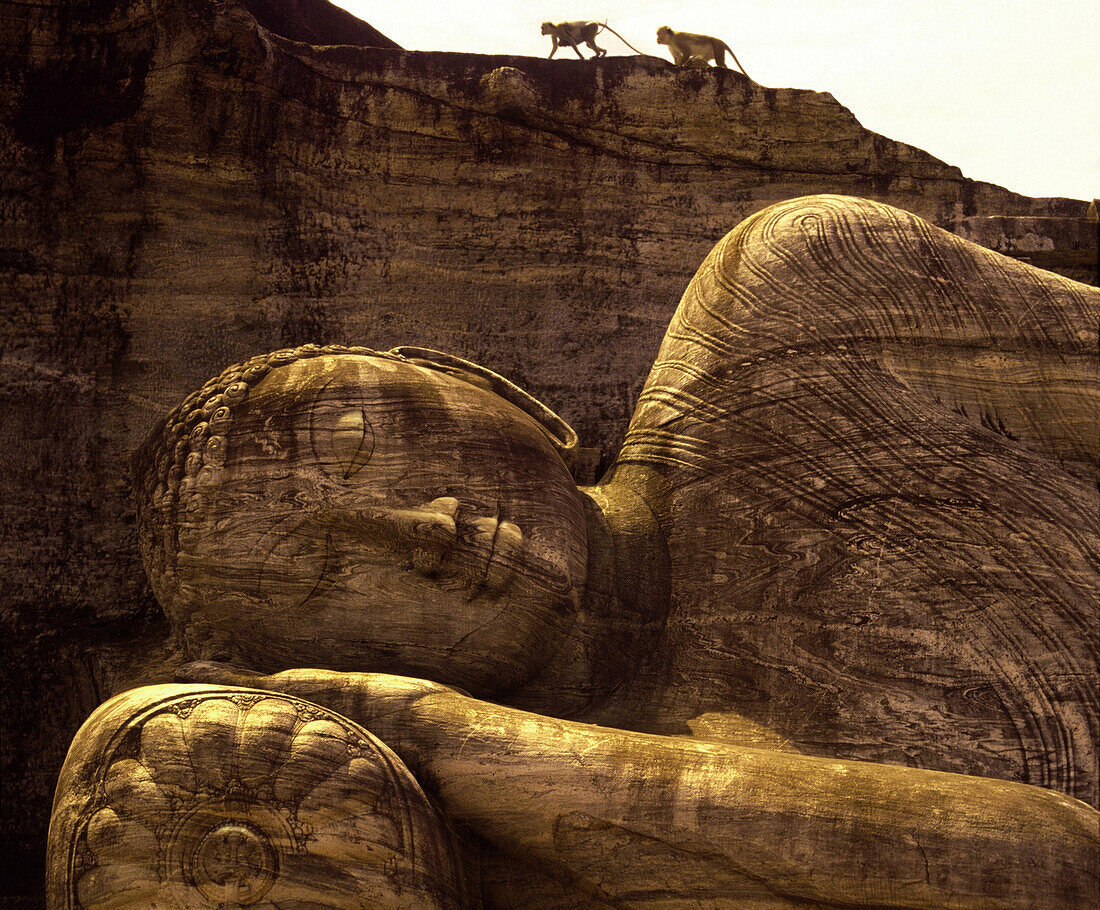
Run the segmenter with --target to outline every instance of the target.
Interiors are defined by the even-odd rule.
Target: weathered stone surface
[[[1100,291],[992,253],[888,205],[822,194],[772,205],[732,230],[702,263],[675,312],[615,463],[598,485],[577,488],[566,466],[577,437],[540,403],[485,368],[434,352],[307,345],[255,357],[212,378],[158,424],[134,459],[139,537],[148,577],[189,657],[234,660],[188,664],[180,678],[229,688],[139,687],[100,712],[78,733],[58,785],[48,872],[53,910],[75,893],[86,907],[119,906],[123,882],[198,910],[231,881],[243,901],[269,889],[273,905],[307,893],[322,901],[431,905],[433,896],[488,910],[559,910],[604,904],[681,910],[696,907],[1091,910],[1100,898],[1097,776],[1100,523],[1097,354]],[[393,766],[330,776],[347,762],[346,717],[361,723],[396,753]],[[324,776],[302,802],[280,796],[294,753],[325,755]],[[296,695],[336,712],[321,717],[283,709],[276,723],[251,703],[264,696],[232,686]],[[467,877],[448,876],[448,825],[470,858]],[[441,811],[439,823],[418,799],[418,780]]]
[[[654,58],[578,61],[415,53],[366,47],[315,47],[268,32],[241,5],[194,0],[3,3],[0,102],[3,358],[0,364],[4,457],[0,494],[5,590],[2,618],[9,656],[2,703],[13,726],[34,710],[34,727],[5,738],[4,848],[36,882],[49,794],[68,739],[93,702],[137,678],[150,679],[165,657],[155,646],[132,646],[136,627],[154,644],[164,632],[138,567],[125,471],[129,454],[154,420],[221,367],[260,350],[308,342],[364,343],[379,348],[411,341],[469,356],[515,379],[560,410],[607,464],[676,301],[705,251],[735,223],[771,202],[810,192],[844,192],[890,201],[972,239],[1082,278],[1094,267],[1096,236],[1079,201],[1030,199],[972,180],[924,153],[870,133],[828,94],[751,86],[735,72],[678,71]],[[278,23],[291,37],[362,46],[374,37],[337,15],[322,22],[311,10]]]
[[[291,3],[280,0],[241,0],[241,4],[263,28],[294,41],[315,45],[351,45],[369,47],[401,49],[399,45],[347,11],[324,0],[295,0]]]
[[[332,907],[397,906],[417,910],[450,910],[459,906],[456,862],[437,814],[410,773],[384,744],[358,725],[299,699],[238,689],[159,686],[130,691],[103,704],[83,728],[62,771],[50,836],[50,869],[65,872],[48,877],[47,898],[50,908],[231,907]]]

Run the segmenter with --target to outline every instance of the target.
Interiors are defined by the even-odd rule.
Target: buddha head
[[[139,534],[145,566],[156,594],[190,657],[238,662],[264,671],[306,666],[394,673],[429,678],[485,695],[508,690],[529,678],[553,655],[577,608],[586,573],[586,531],[579,492],[562,458],[576,438],[558,418],[499,376],[455,358],[409,348],[383,354],[360,348],[307,346],[260,357],[229,369],[184,401],[153,432],[135,458]]]

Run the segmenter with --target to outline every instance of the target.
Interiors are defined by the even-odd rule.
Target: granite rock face
[[[37,887],[52,787],[72,733],[98,702],[127,684],[163,678],[172,655],[136,555],[128,458],[158,416],[224,366],[259,351],[311,342],[365,344],[380,349],[407,342],[453,351],[503,373],[557,409],[580,432],[591,480],[618,442],[671,314],[688,280],[715,241],[746,216],[776,201],[810,193],[843,193],[887,201],[979,243],[1080,280],[1094,280],[1097,235],[1081,201],[1024,197],[974,180],[920,150],[872,134],[829,94],[756,86],[732,71],[678,70],[651,56],[583,61],[402,51],[368,26],[323,4],[181,0],[51,0],[0,3],[0,156],[3,454],[0,506],[6,651],[3,850],[25,871],[8,888]]]

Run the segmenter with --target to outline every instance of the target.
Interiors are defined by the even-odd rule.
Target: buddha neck
[[[667,612],[669,583],[669,562],[666,542],[655,513],[649,502],[634,485],[613,481],[580,489],[584,498],[588,531],[588,569],[585,600],[595,611],[595,602],[611,599],[631,624],[648,622],[657,616],[662,623]],[[596,611],[610,620],[607,609]]]
[[[645,498],[625,483],[612,483],[580,488],[588,532],[588,568],[584,594],[571,630],[555,658],[535,679],[505,699],[510,705],[565,716],[579,713],[599,702],[634,676],[661,633],[668,610],[669,564],[666,543],[654,513]]]

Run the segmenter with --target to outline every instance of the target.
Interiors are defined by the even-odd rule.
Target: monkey
[[[557,23],[543,22],[541,29],[542,35],[551,35],[553,45],[549,58],[553,57],[560,45],[571,47],[581,59],[585,59],[579,49],[578,44],[583,43],[593,50],[597,58],[606,55],[607,51],[596,45],[595,39],[600,30],[600,23],[592,21],[575,21]]]
[[[689,65],[693,66],[706,65],[713,59],[718,67],[726,68],[724,52],[728,51],[739,69],[751,81],[731,48],[719,39],[709,36],[685,32],[676,31],[667,26],[662,26],[657,31],[657,43],[668,45],[675,65]]]
[[[580,59],[585,59],[577,46],[582,43],[594,50],[596,59],[605,56],[608,51],[597,46],[595,42],[596,36],[605,29],[612,32],[629,47],[637,53],[643,53],[631,45],[616,31],[605,23],[590,21],[574,21],[557,23],[543,22],[541,28],[542,35],[551,35],[553,45],[549,58],[553,57],[560,45],[572,47]]]

